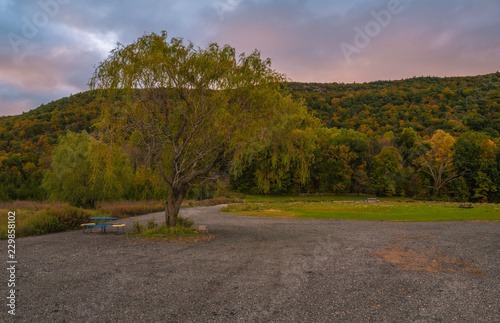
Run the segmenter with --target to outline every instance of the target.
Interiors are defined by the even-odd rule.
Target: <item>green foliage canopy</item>
[[[207,176],[223,160],[231,158],[231,170],[236,174],[256,154],[276,144],[273,140],[280,138],[279,146],[292,149],[271,150],[272,169],[267,175],[279,178],[282,174],[282,164],[287,170],[293,158],[300,158],[302,151],[287,143],[293,129],[299,127],[308,116],[305,106],[282,91],[279,84],[286,78],[270,68],[270,59],[262,60],[258,51],[237,56],[234,48],[211,43],[205,49],[197,48],[190,42],[185,44],[182,39],[173,38],[168,42],[166,32],[147,34],[128,46],[121,45],[111,52],[110,56],[98,66],[90,82],[91,88],[97,90],[119,90],[126,95],[126,104],[115,106],[113,113],[119,115],[120,124],[115,126],[115,131],[133,139],[137,148],[141,148],[150,163],[156,166],[169,189],[165,198],[166,222],[174,226],[181,203],[191,185]],[[299,171],[307,174],[306,163],[298,163]]]
[[[60,138],[59,143],[53,152],[52,168],[45,173],[42,185],[49,193],[51,199],[65,201],[75,206],[92,207],[99,201],[117,200],[123,195],[131,181],[132,173],[127,156],[123,152],[118,146],[111,147],[97,140],[84,131],[78,134],[70,132]]]

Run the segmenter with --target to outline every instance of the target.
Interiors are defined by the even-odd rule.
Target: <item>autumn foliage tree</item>
[[[433,188],[436,193],[439,193],[446,185],[463,176],[463,173],[457,172],[454,162],[454,150],[452,149],[455,143],[455,138],[449,134],[441,130],[437,130],[436,132],[428,142],[429,146],[430,146],[427,152],[421,154],[419,160],[423,169],[430,174],[433,180]]]
[[[468,188],[472,200],[482,202],[496,202],[500,201],[499,187],[500,179],[500,167],[498,161],[500,161],[500,151],[498,148],[498,144],[491,140],[487,135],[478,133],[467,133],[456,140],[453,148],[455,152],[454,157],[457,163],[458,171],[464,173],[464,186]]]
[[[279,132],[282,147],[293,147],[283,143],[292,129],[307,117],[307,110],[301,102],[295,101],[281,90],[280,84],[286,78],[270,68],[270,59],[262,60],[259,52],[255,51],[249,55],[237,55],[234,48],[211,43],[205,48],[197,48],[191,43],[184,43],[182,39],[173,38],[168,42],[166,31],[159,34],[147,34],[128,46],[119,45],[97,68],[90,82],[91,90],[119,90],[120,95],[126,95],[126,101],[112,112],[119,115],[120,125],[115,125],[115,130],[131,138],[135,146],[141,148],[151,164],[156,166],[168,190],[165,202],[166,223],[171,226],[175,225],[181,203],[192,184],[205,178],[221,161],[231,159],[231,169],[235,174],[249,161],[250,157],[269,146],[272,138]],[[291,150],[273,151],[275,163],[271,166],[279,169],[281,160],[290,166],[290,158],[300,158],[300,150]],[[308,173],[303,166],[300,171]]]

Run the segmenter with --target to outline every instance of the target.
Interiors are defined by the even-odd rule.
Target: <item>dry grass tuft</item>
[[[10,211],[23,210],[25,209],[35,211],[43,210],[47,208],[51,208],[64,207],[69,205],[68,203],[60,202],[48,202],[26,201],[11,201],[9,202],[0,202],[0,210],[8,210]]]

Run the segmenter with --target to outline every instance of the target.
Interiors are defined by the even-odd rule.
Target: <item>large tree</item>
[[[498,191],[500,180],[499,164],[497,159],[499,155],[498,143],[491,140],[487,134],[474,132],[469,132],[461,135],[456,141],[453,148],[455,152],[454,159],[457,165],[457,171],[464,173],[465,186],[468,187],[470,195],[473,200],[483,202],[498,202],[500,198]]]
[[[455,142],[455,138],[449,134],[441,130],[437,130],[430,140],[423,145],[421,151],[419,159],[418,159],[422,167],[433,179],[433,188],[435,193],[440,193],[443,188],[448,184],[457,179],[463,177],[464,172],[458,172],[454,164],[454,156],[455,152],[453,149]],[[428,150],[424,154],[424,150]]]
[[[128,46],[120,45],[110,53],[109,57],[99,64],[90,82],[91,89],[117,93],[126,97],[126,104],[114,107],[113,113],[119,117],[121,127],[114,125],[115,130],[129,137],[136,146],[141,148],[146,161],[157,168],[168,188],[165,204],[166,223],[171,226],[175,225],[180,206],[189,188],[194,182],[203,178],[223,160],[231,159],[231,170],[236,173],[249,161],[248,157],[270,145],[273,138],[285,143],[287,137],[307,116],[307,110],[302,102],[297,102],[282,90],[281,83],[286,80],[285,76],[272,70],[269,59],[261,59],[258,50],[249,55],[242,54],[238,56],[234,48],[211,43],[205,48],[197,48],[190,42],[184,43],[182,39],[173,38],[168,42],[166,32],[147,34]],[[291,145],[282,144],[289,148],[283,153],[294,158],[300,157],[300,150]],[[276,156],[276,160],[290,160],[281,156]],[[308,170],[302,169],[305,175]]]

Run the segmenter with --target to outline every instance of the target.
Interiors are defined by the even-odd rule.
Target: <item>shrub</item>
[[[135,233],[142,233],[140,232],[144,231],[144,225],[140,223],[137,221],[135,221],[132,226],[132,231]]]
[[[177,219],[177,223],[176,221],[177,226],[183,227],[186,228],[190,228],[193,226],[194,222],[194,221],[189,218],[185,217],[178,216]]]
[[[70,229],[78,228],[82,222],[89,222],[91,216],[95,214],[95,211],[84,210],[61,203],[48,203],[26,202],[12,202],[5,206],[10,210],[16,210],[16,237],[23,237],[64,231]],[[5,222],[2,218],[0,232],[0,239],[6,238],[6,230],[7,226],[2,224]]]
[[[150,219],[147,223],[147,229],[154,229],[158,227],[158,224],[152,219]]]
[[[43,212],[49,216],[56,218],[60,222],[66,226],[66,229],[70,229],[77,228],[83,223],[89,222],[92,215],[91,211],[89,211],[82,209],[66,205],[64,206],[55,208],[51,207],[44,210]]]
[[[56,217],[44,214],[34,220],[32,226],[34,232],[33,235],[40,235],[50,233],[60,232],[65,230],[68,228],[67,225],[62,222]]]
[[[16,236],[21,237],[27,236],[38,235],[63,231],[67,229],[67,226],[63,223],[56,217],[50,215],[45,212],[41,212],[35,214],[27,221],[23,223],[18,226],[16,232]]]

